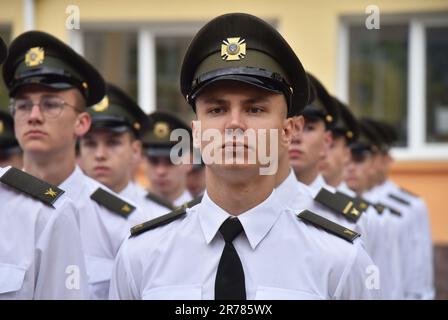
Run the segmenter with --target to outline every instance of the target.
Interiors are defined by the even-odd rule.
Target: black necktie
[[[237,218],[228,218],[221,226],[219,230],[225,241],[225,245],[218,267],[215,283],[215,300],[246,300],[245,279],[243,268],[239,257],[232,243],[232,242],[243,230],[241,223]]]

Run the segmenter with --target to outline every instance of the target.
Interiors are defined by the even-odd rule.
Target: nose
[[[98,144],[95,150],[95,159],[99,161],[104,160],[108,157],[106,157],[107,152],[106,147],[102,144]]]
[[[231,108],[231,110],[229,113],[230,116],[225,128],[225,129],[229,129],[233,130],[240,129],[244,131],[246,128],[245,122],[244,120],[244,116],[239,108]]]
[[[28,122],[31,124],[42,123],[44,118],[39,106],[37,104],[33,103],[33,106],[30,112],[29,119],[28,117]]]

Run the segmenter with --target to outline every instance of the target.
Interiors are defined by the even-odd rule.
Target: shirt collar
[[[309,187],[304,184],[297,179],[295,174],[293,170],[291,169],[289,174],[287,178],[281,183],[277,186],[276,191],[277,196],[280,203],[285,205],[287,207],[294,209],[295,205],[300,202],[300,198],[304,197],[308,199],[311,197],[311,193]]]
[[[59,186],[61,189],[65,191],[68,197],[72,200],[76,202],[79,198],[83,189],[84,183],[82,182],[84,175],[80,168],[76,165],[75,169],[67,179],[62,182]]]
[[[349,188],[347,184],[344,181],[339,184],[339,185],[336,189],[343,193],[344,193],[352,197],[357,197],[356,192]]]
[[[238,217],[244,229],[244,231],[252,249],[254,249],[268,233],[282,212],[280,203],[277,197],[277,192],[274,190],[268,198],[255,207],[239,215]],[[225,220],[232,216],[212,201],[206,192],[205,192],[201,202],[197,207],[200,224],[207,244],[211,242],[218,232],[220,227]]]
[[[175,201],[174,199],[174,204],[176,207],[181,206],[187,202],[188,202],[193,199],[192,198],[190,194],[186,189]]]
[[[320,173],[313,182],[309,185],[308,186],[310,190],[313,197],[313,198],[316,197],[316,196],[322,188],[324,188],[334,193],[335,191],[335,189],[331,186],[326,183],[322,175]]]

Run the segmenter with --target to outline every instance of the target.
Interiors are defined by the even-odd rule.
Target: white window
[[[8,92],[7,92],[5,84],[3,82],[3,77],[0,76],[0,109],[5,110],[9,109],[8,108],[8,100],[9,102],[8,96]],[[10,42],[11,34],[11,27],[7,25],[0,24],[0,35],[4,41],[8,44]],[[1,66],[0,69],[1,71]]]
[[[381,15],[380,29],[366,29],[364,17],[342,17],[340,21],[338,61],[338,95],[347,102],[357,116],[367,116],[387,121],[396,127],[400,140],[393,152],[398,159],[417,160],[448,160],[448,14],[439,13],[420,15]]]
[[[172,111],[185,119],[192,118],[192,110],[180,93],[180,82],[179,77],[183,57],[192,38],[202,25],[201,23],[171,23],[149,24],[132,24],[118,23],[105,25],[83,23],[82,29],[70,31],[70,44],[99,70],[106,80],[119,86],[132,96],[147,113],[160,109]]]

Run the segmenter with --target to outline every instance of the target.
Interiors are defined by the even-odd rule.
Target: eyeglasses
[[[47,118],[57,118],[61,113],[65,105],[69,106],[73,108],[77,111],[79,110],[76,107],[65,102],[62,98],[55,96],[45,96],[40,99],[38,105],[29,99],[14,98],[10,99],[10,104],[9,106],[12,116],[21,119],[29,116],[35,104],[39,107],[41,113]]]

